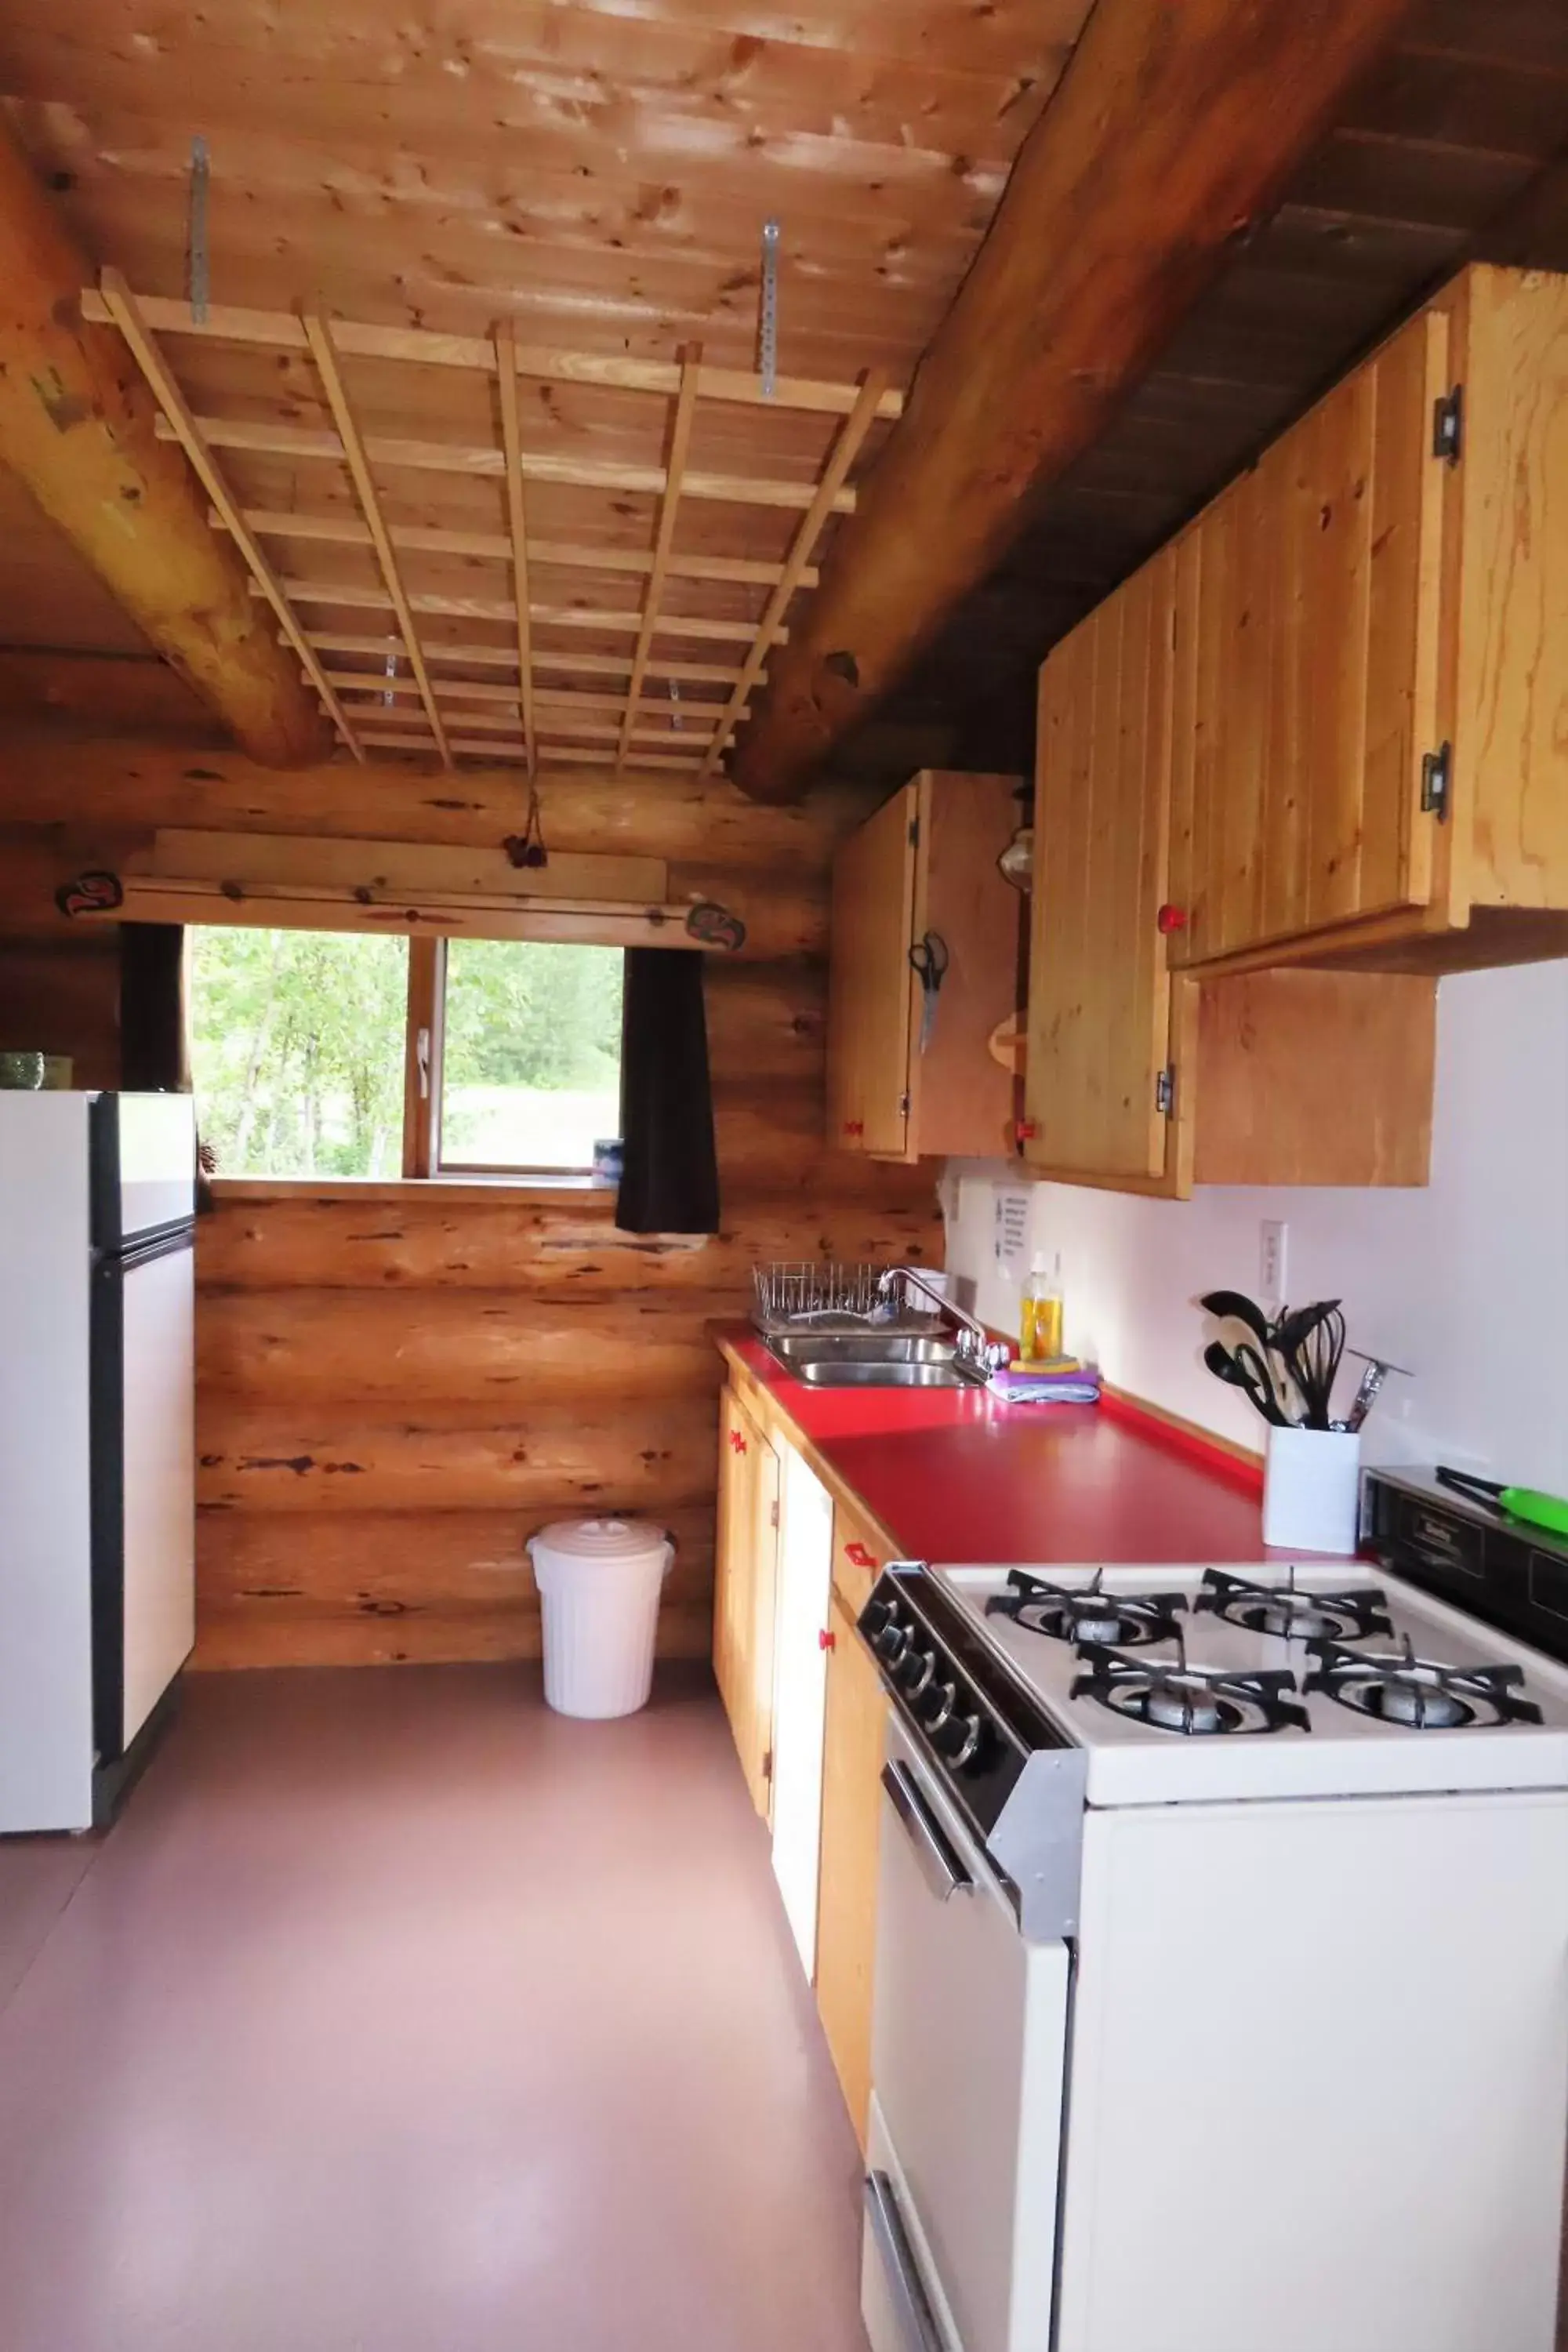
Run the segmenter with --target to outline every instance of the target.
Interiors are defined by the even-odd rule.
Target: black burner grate
[[[1181,1594],[1107,1592],[1102,1588],[1103,1570],[1098,1570],[1086,1587],[1064,1588],[1016,1569],[1008,1573],[1009,1592],[987,1598],[984,1613],[1002,1615],[1046,1637],[1079,1644],[1093,1643],[1122,1648],[1139,1647],[1167,1641],[1179,1634],[1175,1612],[1187,1607]]]
[[[1310,1731],[1307,1711],[1286,1696],[1298,1688],[1291,1671],[1240,1672],[1189,1664],[1184,1642],[1178,1629],[1176,1657],[1127,1657],[1107,1645],[1086,1643],[1081,1654],[1089,1671],[1075,1679],[1070,1696],[1092,1698],[1111,1712],[1156,1728],[1189,1737],[1268,1733],[1289,1727]]]
[[[1407,1634],[1399,1652],[1368,1654],[1349,1649],[1334,1640],[1315,1641],[1309,1644],[1321,1664],[1304,1681],[1305,1691],[1321,1690],[1343,1706],[1398,1727],[1425,1731],[1542,1723],[1541,1707],[1519,1695],[1524,1681],[1523,1668],[1511,1664],[1459,1668],[1418,1657]]]
[[[1283,1585],[1264,1585],[1212,1567],[1205,1572],[1194,1607],[1197,1612],[1208,1611],[1226,1622],[1251,1633],[1285,1639],[1351,1641],[1394,1634],[1383,1591],[1374,1587],[1325,1591],[1298,1588],[1293,1570]]]

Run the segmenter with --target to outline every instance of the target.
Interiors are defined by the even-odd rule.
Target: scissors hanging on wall
[[[922,1003],[918,1050],[922,1055],[928,1050],[934,1029],[938,1000],[950,963],[950,950],[940,934],[928,930],[908,950],[910,963],[919,981],[922,991]]]

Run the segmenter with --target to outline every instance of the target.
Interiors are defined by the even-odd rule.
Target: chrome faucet
[[[901,1286],[906,1293],[911,1288],[958,1326],[957,1353],[984,1374],[999,1370],[1010,1360],[1012,1350],[1005,1343],[991,1341],[983,1324],[939,1290],[915,1268],[902,1266],[885,1269],[878,1287],[883,1298],[891,1295],[896,1286]]]

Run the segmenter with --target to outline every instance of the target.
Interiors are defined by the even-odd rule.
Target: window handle
[[[416,1055],[420,1100],[428,1100],[430,1094],[430,1066],[431,1034],[429,1028],[422,1026],[417,1030],[416,1039]]]

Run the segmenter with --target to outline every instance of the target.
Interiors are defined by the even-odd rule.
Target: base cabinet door
[[[869,2098],[873,1965],[875,1953],[879,1843],[882,1807],[880,1783],[887,1704],[877,1673],[837,1591],[830,1601],[816,1968],[816,2000],[826,2035],[860,2145],[866,2146]]]
[[[773,1757],[774,1630],[780,1466],[771,1444],[733,1389],[725,1390],[721,1413],[713,1659],[715,1673],[749,1790],[759,1812],[769,1818]]]

